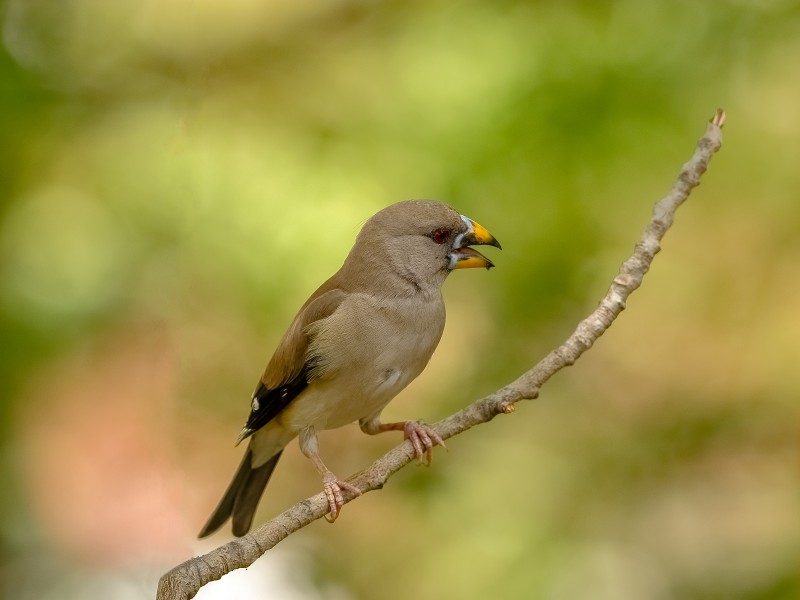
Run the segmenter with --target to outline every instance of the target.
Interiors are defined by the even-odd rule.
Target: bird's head
[[[499,242],[482,226],[443,203],[427,200],[411,200],[393,204],[380,211],[367,221],[357,239],[350,258],[359,258],[358,262],[366,261],[374,268],[380,265],[410,285],[425,290],[440,287],[447,275],[454,269],[483,267],[489,269],[495,265],[470,245],[491,245],[501,249]]]

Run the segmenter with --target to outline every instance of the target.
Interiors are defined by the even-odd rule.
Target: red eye
[[[450,233],[447,229],[437,229],[432,234],[432,239],[438,244],[445,243],[449,239]]]

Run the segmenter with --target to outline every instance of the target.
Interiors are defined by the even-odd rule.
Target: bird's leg
[[[359,425],[366,434],[374,435],[387,431],[403,430],[404,434],[404,439],[409,440],[412,444],[417,459],[420,464],[430,464],[432,457],[432,449],[434,445],[439,445],[446,449],[446,445],[440,435],[430,426],[419,421],[405,421],[389,423],[381,423],[379,415],[371,418],[359,420]],[[426,462],[422,461],[425,456]]]
[[[330,513],[324,517],[331,523],[335,521],[345,502],[341,490],[346,490],[357,496],[361,495],[361,490],[349,483],[340,479],[326,467],[319,454],[319,447],[315,428],[310,426],[300,431],[299,442],[301,450],[314,464],[322,478],[323,484],[323,489],[328,501]]]

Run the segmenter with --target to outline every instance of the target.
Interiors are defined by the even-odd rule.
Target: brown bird
[[[440,287],[453,269],[494,266],[489,259],[468,246],[481,244],[501,246],[484,227],[444,204],[424,199],[395,203],[378,212],[365,223],[342,267],[307,299],[280,342],[253,394],[250,415],[236,442],[251,438],[242,462],[223,497],[199,536],[211,535],[232,516],[234,536],[244,535],[250,528],[260,498],[284,448],[298,435],[301,451],[312,460],[320,475],[330,508],[329,521],[335,521],[344,503],[343,489],[359,496],[359,489],[337,477],[321,460],[316,432],[358,421],[362,430],[370,435],[400,429],[413,446],[418,460],[430,460],[432,446],[445,444],[432,428],[418,421],[382,423],[380,417],[383,407],[423,371],[440,340],[445,322],[445,308]]]

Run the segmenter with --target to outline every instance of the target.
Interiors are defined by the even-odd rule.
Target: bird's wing
[[[307,387],[308,383],[305,369],[292,380],[281,386],[272,389],[267,388],[260,380],[253,396],[250,413],[246,423],[237,440],[237,444],[254,433],[274,418],[294,399]]]
[[[302,308],[285,334],[259,382],[253,395],[250,415],[237,440],[237,444],[251,435],[274,418],[290,404],[308,386],[310,375],[310,366],[307,361],[307,351],[310,340],[310,336],[307,330],[308,326],[333,314],[347,296],[346,292],[338,288],[329,289],[329,282],[317,291]]]

